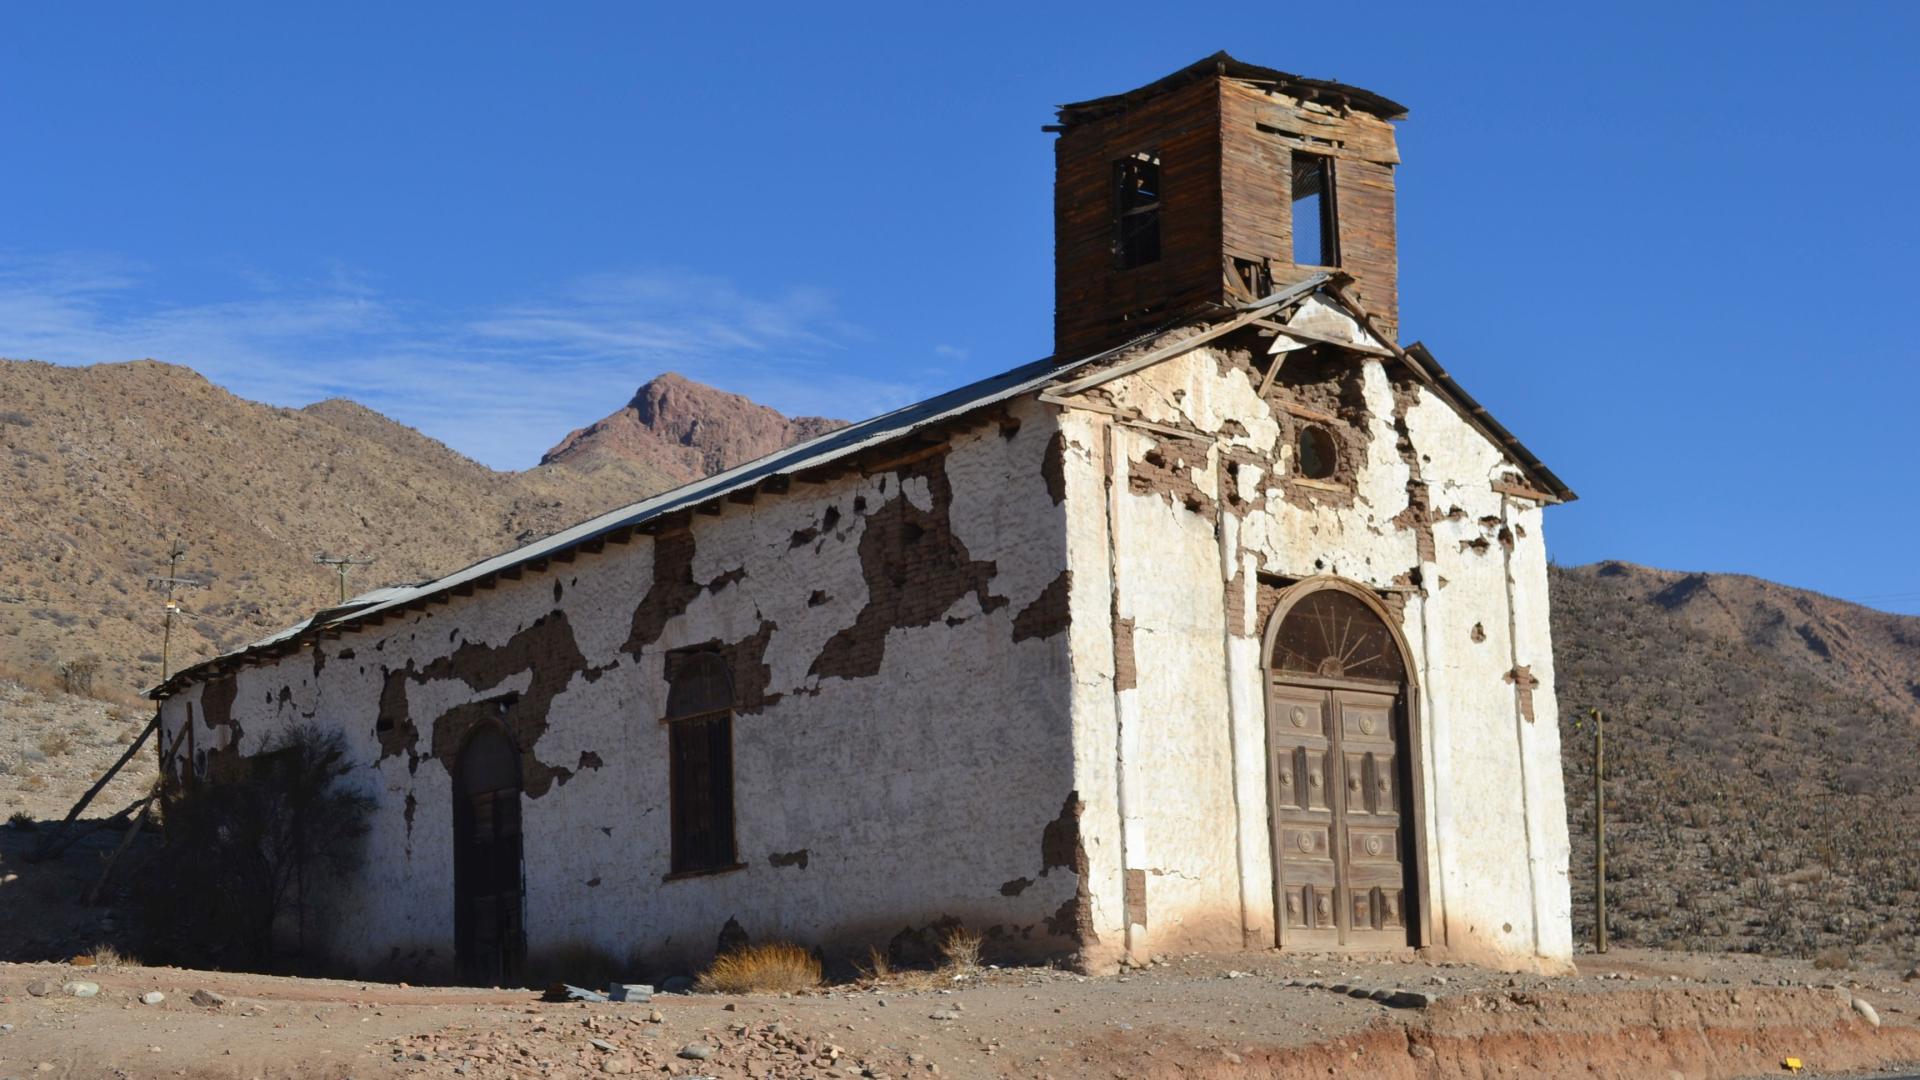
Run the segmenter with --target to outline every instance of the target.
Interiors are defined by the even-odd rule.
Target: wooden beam
[[[1531,499],[1546,504],[1557,503],[1561,501],[1554,495],[1521,485],[1503,481],[1493,481],[1490,486],[1494,492],[1521,498]]]
[[[1283,352],[1273,354],[1269,368],[1263,377],[1257,391],[1259,396],[1264,399],[1273,385],[1288,353]]]
[[[1289,477],[1290,482],[1302,486],[1325,491],[1352,494],[1354,489],[1341,485],[1306,477]]]
[[[1281,399],[1276,399],[1273,403],[1284,411],[1299,418],[1321,423],[1339,423],[1339,418],[1334,415]]]
[[[950,445],[944,441],[937,443],[919,446],[888,456],[874,458],[861,463],[862,473],[870,475],[896,470],[931,458],[946,452]]]
[[[1326,273],[1316,273],[1267,298],[1257,307],[1244,312],[1229,320],[1192,336],[1106,369],[1072,380],[1053,389],[1058,396],[1075,394],[1181,354],[1258,320],[1265,319],[1287,303],[1298,300],[1331,281]]]
[[[1170,436],[1211,443],[1217,441],[1214,437],[1201,432],[1160,424],[1142,419],[1136,411],[1121,409],[1092,399],[1059,399],[1042,392],[1040,400],[1067,407],[1096,412],[1114,417],[1118,423]]]
[[[1393,356],[1406,365],[1425,384],[1432,385],[1436,382],[1433,377],[1418,360],[1410,355],[1388,336],[1380,332],[1371,315],[1366,309],[1343,292],[1338,281],[1331,281],[1326,286],[1330,294],[1359,319],[1364,327],[1377,339],[1387,344],[1393,351]]]
[[[1315,331],[1311,331],[1266,319],[1254,320],[1253,325],[1278,332],[1297,339],[1312,343],[1330,345],[1375,356],[1392,358],[1397,355],[1390,350],[1369,344],[1356,343]]]

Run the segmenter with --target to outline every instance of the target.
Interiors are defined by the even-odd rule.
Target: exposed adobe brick
[[[589,667],[578,646],[565,611],[554,610],[516,633],[502,647],[468,643],[416,670],[412,659],[405,667],[386,671],[375,732],[382,746],[381,759],[406,753],[410,771],[416,771],[423,756],[419,751],[419,727],[409,713],[405,684],[457,678],[475,692],[484,692],[523,672],[531,675],[524,693],[506,693],[453,707],[431,721],[429,756],[451,769],[468,734],[482,723],[499,723],[520,752],[523,792],[534,799],[573,776],[573,770],[540,762],[534,748],[547,729],[550,704],[579,675],[596,680],[606,669]]]
[[[1409,470],[1407,506],[1390,521],[1394,526],[1414,530],[1418,562],[1432,563],[1436,557],[1436,545],[1433,527],[1434,514],[1429,499],[1428,485],[1423,477],[1420,454],[1414,445],[1406,418],[1409,410],[1420,401],[1419,385],[1406,381],[1396,381],[1392,384],[1393,406],[1393,425],[1396,436],[1396,450]]]
[[[1134,495],[1166,496],[1172,503],[1211,521],[1217,517],[1217,509],[1212,492],[1203,489],[1193,480],[1193,471],[1207,469],[1207,454],[1202,444],[1185,439],[1170,438],[1155,441],[1150,448],[1128,466],[1128,487]]]
[[[868,600],[852,624],[829,639],[811,665],[810,673],[818,677],[863,678],[878,674],[882,666],[887,635],[891,630],[931,625],[963,597],[974,594],[982,611],[992,611],[1008,604],[1007,598],[991,594],[989,586],[998,569],[993,562],[973,559],[951,526],[953,491],[945,469],[947,450],[900,468],[888,500],[867,516],[859,542],[859,555],[868,590]],[[901,486],[915,478],[926,480],[932,507],[923,511],[905,496]]]
[[[770,853],[769,858],[770,865],[776,868],[789,867],[797,867],[805,870],[809,864],[810,854],[808,849],[803,848],[796,851],[784,853]]]
[[[1129,690],[1137,687],[1137,669],[1134,650],[1135,619],[1121,618],[1115,622],[1114,644],[1115,690]]]
[[[782,694],[767,694],[772,677],[771,669],[765,662],[765,654],[778,624],[764,619],[753,635],[735,642],[725,643],[715,640],[676,649],[665,658],[665,677],[670,684],[687,657],[705,653],[717,654],[726,664],[732,681],[734,708],[737,713],[754,713],[781,700]]]
[[[1063,504],[1066,494],[1064,460],[1065,436],[1063,431],[1056,429],[1045,448],[1041,465],[1041,476],[1050,497],[1056,505]]]
[[[1127,869],[1124,876],[1123,891],[1125,921],[1129,925],[1147,926],[1146,883],[1146,871],[1142,869]]]
[[[1515,686],[1517,703],[1523,718],[1530,723],[1536,721],[1533,703],[1533,692],[1540,684],[1538,679],[1531,673],[1530,665],[1519,665],[1502,676],[1505,681]]]
[[[1062,570],[1060,574],[1026,607],[1015,616],[1012,629],[1012,640],[1016,642],[1031,638],[1048,638],[1068,628],[1069,619],[1069,601],[1071,586],[1071,570]]]
[[[1068,793],[1059,815],[1044,828],[1042,836],[1042,878],[1056,869],[1067,869],[1076,875],[1076,892],[1051,916],[1043,920],[1050,934],[1072,938],[1082,949],[1099,941],[1093,923],[1091,895],[1088,878],[1088,859],[1079,824],[1086,807],[1076,791]]]
[[[655,536],[653,550],[654,559],[650,587],[635,609],[629,637],[621,651],[636,655],[659,639],[669,622],[683,613],[704,587],[694,581],[692,570],[695,551],[695,541],[691,530],[679,530]]]

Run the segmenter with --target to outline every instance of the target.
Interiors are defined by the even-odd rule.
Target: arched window
[[[1338,589],[1323,589],[1303,598],[1287,613],[1275,637],[1272,659],[1274,672],[1397,683],[1406,675],[1397,642],[1377,614],[1358,598]]]
[[[669,693],[665,719],[669,731],[671,826],[671,874],[688,874],[736,866],[731,722],[733,701],[732,679],[725,660],[714,652],[693,652],[668,656]]]

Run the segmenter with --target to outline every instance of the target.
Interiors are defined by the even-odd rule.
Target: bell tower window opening
[[[1340,265],[1335,196],[1333,160],[1326,156],[1295,151],[1291,156],[1291,183],[1293,262],[1301,266],[1336,267]]]
[[[1118,269],[1129,269],[1158,261],[1161,254],[1160,222],[1161,196],[1160,158],[1157,152],[1143,151],[1114,162],[1114,251]]]

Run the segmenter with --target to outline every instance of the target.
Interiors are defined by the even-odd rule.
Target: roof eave
[[[1487,410],[1442,367],[1425,344],[1417,341],[1406,346],[1404,351],[1424,366],[1435,387],[1450,399],[1455,408],[1486,437],[1503,448],[1525,475],[1545,493],[1550,494],[1561,504],[1577,501],[1578,495]]]
[[[1271,83],[1293,95],[1309,100],[1328,102],[1364,111],[1385,120],[1401,120],[1408,115],[1407,106],[1368,90],[1336,81],[1306,77],[1238,60],[1221,50],[1156,81],[1128,91],[1059,106],[1056,114],[1062,123],[1069,125],[1119,111],[1202,78],[1216,76]]]

